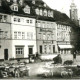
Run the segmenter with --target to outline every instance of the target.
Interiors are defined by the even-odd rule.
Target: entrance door
[[[53,45],[53,53],[55,53],[55,45]]]
[[[42,53],[42,46],[40,44],[40,53]]]
[[[4,60],[8,60],[8,49],[4,49]]]
[[[29,54],[33,54],[33,47],[29,47]]]

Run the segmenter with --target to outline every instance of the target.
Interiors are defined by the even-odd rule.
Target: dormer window
[[[18,11],[18,6],[14,6],[13,9],[14,11]]]
[[[44,7],[46,7],[46,4],[44,2]]]
[[[40,9],[40,13],[41,17],[43,14],[42,13],[42,9]]]
[[[48,17],[50,17],[50,10],[48,10]]]
[[[30,8],[27,4],[26,7],[23,9],[25,13],[31,14],[30,13]]]
[[[39,15],[39,9],[38,8],[35,10],[37,15]]]
[[[47,12],[46,8],[43,12],[43,15],[46,16],[47,16]]]
[[[52,10],[50,14],[51,16],[52,18],[53,16],[53,12]]]
[[[16,11],[18,11],[18,4],[15,4],[14,2],[14,4],[10,6],[11,10]]]

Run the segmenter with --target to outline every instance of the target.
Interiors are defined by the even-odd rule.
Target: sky
[[[70,11],[69,13],[70,9],[70,6],[72,2],[72,0],[43,0],[47,5],[53,9],[54,9],[61,12],[66,13],[70,18]],[[80,0],[73,0],[75,4],[77,9],[78,9],[78,18],[80,18]]]

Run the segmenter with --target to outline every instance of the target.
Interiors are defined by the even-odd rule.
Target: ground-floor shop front
[[[48,41],[44,40],[46,41],[37,41],[37,52],[40,54],[52,54],[56,53],[57,50],[55,49],[57,48],[56,45],[56,41]]]
[[[58,52],[61,54],[71,54],[73,49],[74,49],[74,46],[69,44],[62,44],[64,45],[59,44],[58,47]]]

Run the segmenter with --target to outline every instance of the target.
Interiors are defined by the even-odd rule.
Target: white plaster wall
[[[13,40],[12,43],[12,51],[13,55],[11,55],[15,58],[16,58],[15,47],[16,46],[20,46],[18,45],[22,46],[20,45],[24,46],[24,58],[28,57],[28,46],[33,46],[33,54],[37,53],[36,52],[36,41],[24,40]]]

